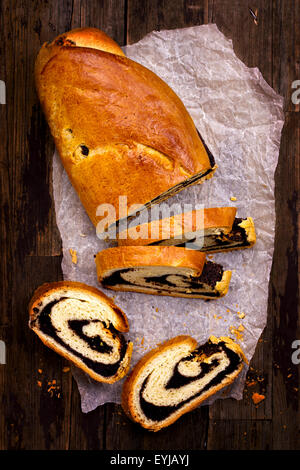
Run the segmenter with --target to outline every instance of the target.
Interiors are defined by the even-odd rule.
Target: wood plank
[[[287,355],[285,362],[285,368],[290,364],[290,350],[286,344],[285,348],[286,354],[272,338],[278,338],[278,334],[274,334],[273,318],[278,314],[278,305],[274,306],[274,296],[278,298],[281,284],[281,295],[285,297],[284,305],[282,309],[289,318],[297,318],[297,278],[295,270],[293,277],[294,288],[290,289],[288,297],[294,308],[287,312],[287,300],[285,280],[288,275],[287,256],[289,251],[292,258],[297,255],[297,246],[290,247],[290,239],[298,228],[291,224],[291,218],[296,216],[296,207],[291,208],[290,216],[286,216],[288,212],[281,206],[287,204],[295,190],[299,189],[299,180],[293,179],[293,167],[288,170],[289,162],[288,154],[290,150],[282,143],[281,154],[276,175],[276,237],[273,268],[271,272],[268,321],[268,325],[263,337],[265,346],[258,345],[257,351],[251,364],[253,368],[258,370],[259,376],[265,378],[261,385],[266,384],[263,390],[257,390],[266,395],[266,400],[256,407],[251,404],[247,408],[245,398],[238,406],[233,408],[229,402],[212,407],[210,416],[227,419],[234,415],[237,419],[249,418],[272,419],[271,426],[267,426],[265,431],[269,432],[269,442],[276,435],[273,444],[275,448],[286,448],[293,449],[295,444],[293,438],[288,444],[285,439],[292,434],[286,432],[286,426],[291,426],[293,433],[297,434],[296,424],[299,414],[289,414],[286,406],[274,406],[274,399],[284,393],[283,381],[278,387],[278,381],[274,383],[274,373],[273,352],[276,368],[276,355],[282,359]],[[251,27],[249,31],[249,49],[246,41],[247,35],[241,35],[237,26],[231,37],[237,36],[233,43],[238,45],[236,51],[241,59],[250,66],[258,66],[266,79],[279,93],[286,97],[290,96],[290,88],[294,70],[295,48],[291,48],[290,40],[295,37],[293,14],[294,10],[292,2],[269,2],[269,5],[258,7],[259,24],[256,28],[258,34],[251,36]],[[287,138],[291,146],[295,145],[297,138],[296,124],[287,116],[287,122],[283,134],[283,143]],[[291,338],[287,339],[287,328],[281,328],[279,337],[285,338],[284,343],[290,344]],[[224,17],[228,12],[219,13],[214,15],[219,26],[220,17]],[[276,423],[278,419],[286,424],[281,425],[281,434],[276,431],[277,427]],[[222,421],[219,425],[222,433],[227,426],[226,421]],[[216,442],[217,436],[210,430],[212,442]],[[299,155],[299,148],[292,147],[294,155]],[[298,388],[295,384],[299,380],[294,376],[294,388]],[[292,228],[287,237],[286,227]],[[283,72],[282,63],[287,67]],[[239,23],[245,25],[240,17]],[[280,77],[285,74],[283,82]],[[237,10],[236,15],[242,15]],[[284,36],[289,36],[285,42]],[[279,255],[281,260],[276,262]],[[286,104],[286,110],[290,105]],[[245,392],[249,393],[246,387]],[[291,28],[290,34],[287,32]]]
[[[106,424],[105,419],[105,406],[101,406],[88,413],[81,413],[80,395],[75,381],[73,379],[71,395],[72,402],[71,407],[69,431],[69,450],[100,450],[104,448],[105,444],[105,428]]]
[[[300,338],[299,273],[299,198],[300,176],[300,133],[299,112],[287,113],[281,145],[280,160],[276,174],[276,193],[277,225],[274,258],[274,265],[271,290],[271,313],[273,320],[273,358],[274,362],[273,375],[273,433],[274,449],[300,449],[299,433],[300,413],[300,383],[299,364],[292,364],[292,343]]]
[[[258,20],[258,25],[256,25],[249,11],[249,3],[237,0],[209,0],[208,7],[208,18],[209,22],[215,23],[225,36],[233,40],[233,47],[236,54],[248,67],[258,67],[267,82],[272,86],[272,52],[273,48],[272,41],[272,1],[257,0],[252,8],[253,10],[257,10]]]
[[[270,420],[233,420],[227,419],[220,421],[216,420],[211,422],[208,438],[208,450],[252,450],[268,450],[272,449],[272,425]]]
[[[39,104],[34,85],[33,71],[35,58],[42,43],[52,39],[58,34],[77,26],[98,26],[120,43],[124,43],[124,1],[106,0],[102,2],[72,1],[22,2],[18,0],[9,1],[5,0],[1,4],[1,50],[3,59],[0,71],[7,84],[7,105],[1,108],[1,115],[4,119],[1,128],[1,172],[0,179],[3,198],[1,205],[1,238],[5,243],[4,264],[1,274],[4,290],[1,300],[3,306],[0,324],[9,324],[9,362],[1,371],[1,383],[6,384],[1,393],[1,401],[5,406],[0,422],[0,443],[2,448],[17,449],[63,449],[72,447],[101,448],[103,440],[103,420],[104,410],[100,409],[91,415],[83,415],[80,409],[78,392],[70,374],[61,372],[66,361],[44,346],[27,327],[27,303],[34,288],[46,281],[54,281],[61,278],[60,262],[61,244],[55,218],[51,180],[52,176],[52,159],[54,144]],[[56,380],[57,388],[49,390],[51,380]],[[71,433],[75,425],[77,432]],[[29,258],[25,255],[37,255]]]
[[[0,118],[1,122],[0,131],[0,191],[1,195],[0,208],[0,246],[2,247],[0,273],[0,325],[5,325],[11,322],[12,279],[12,210],[10,202],[11,190],[10,164],[9,155],[7,151],[9,138],[7,125],[9,108],[6,104],[0,104]],[[2,8],[0,11],[0,51],[1,57],[5,58],[4,45],[4,24],[5,20]],[[7,72],[4,59],[0,63],[0,80],[4,81],[6,89],[8,84],[7,76]]]
[[[150,432],[142,428],[138,425],[130,421],[124,414],[120,406],[116,406],[112,404],[106,404],[106,441],[105,448],[111,450],[163,450],[174,449],[178,450],[199,449],[205,449],[206,443],[206,425],[208,418],[208,407],[203,407],[183,416],[170,427],[164,429],[157,433]]]
[[[11,329],[7,326],[0,326],[0,341],[4,343],[5,350],[3,354],[3,344],[0,345],[1,349],[0,359],[0,409],[3,410],[7,405],[7,398],[5,393],[1,392],[7,390],[7,377],[8,379],[7,370],[7,366],[6,364],[9,360],[9,356],[8,345],[10,342],[10,337]],[[7,448],[7,433],[3,431],[6,430],[6,425],[4,413],[0,412],[0,450]],[[5,353],[5,362],[3,359]]]
[[[300,30],[299,26],[300,16],[300,4],[299,0],[283,0],[277,1],[273,0],[273,65],[273,88],[285,98],[285,111],[300,111],[300,105],[295,106],[292,102],[291,97],[294,90],[291,85],[294,80],[299,80],[300,74]]]
[[[135,0],[128,0],[127,27],[127,43],[131,44],[136,42],[153,30],[172,29],[181,28],[206,23],[208,18],[208,4],[207,0],[178,0],[175,2],[171,0],[146,0],[142,2]]]
[[[1,430],[1,434],[6,435],[6,449],[24,449],[65,448],[69,439],[69,421],[70,395],[69,391],[71,380],[71,376],[62,372],[62,368],[66,365],[66,361],[49,349],[45,347],[37,337],[28,327],[28,315],[27,306],[34,289],[44,282],[60,279],[60,257],[25,257],[14,277],[14,292],[18,292],[13,299],[13,325],[8,331],[9,336],[7,340],[7,363],[4,370],[5,378],[5,388],[2,395],[6,405],[2,408],[4,429]],[[52,384],[53,379],[56,383]]]

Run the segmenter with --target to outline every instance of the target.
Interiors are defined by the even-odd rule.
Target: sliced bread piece
[[[231,276],[231,271],[224,271],[222,265],[206,260],[205,254],[199,251],[185,249],[181,247],[167,246],[120,246],[122,247],[109,248],[98,253],[95,258],[98,280],[104,287],[119,291],[131,291],[151,294],[193,298],[215,299],[223,296],[227,293]]]
[[[206,208],[187,212],[141,224],[119,232],[117,238],[118,246],[145,245],[167,245],[184,246],[189,248],[212,253],[239,249],[248,248],[254,245],[256,241],[255,226],[252,218],[236,218],[236,208],[232,207],[218,207],[216,208]]]
[[[97,289],[78,282],[63,281],[59,282],[44,284],[35,291],[29,305],[29,326],[37,334],[44,344],[72,362],[96,380],[102,382],[112,383],[122,378],[128,372],[132,351],[132,343],[125,340],[123,334],[129,330],[128,321],[124,312],[115,305],[112,300]]]
[[[126,414],[133,420],[148,430],[157,431],[171,424],[184,414],[195,408],[218,391],[232,383],[243,369],[245,358],[240,346],[231,339],[226,337],[217,338],[212,335],[204,345],[197,347],[197,341],[189,336],[177,336],[161,345],[148,353],[139,361],[125,381],[122,393],[122,406]]]

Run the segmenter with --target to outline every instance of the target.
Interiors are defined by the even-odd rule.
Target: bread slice
[[[212,253],[252,247],[256,240],[255,229],[253,219],[250,217],[242,219],[236,217],[236,208],[232,207],[219,207],[217,208],[207,208],[195,210],[156,220],[135,226],[132,226],[127,230],[120,231],[117,236],[118,246],[132,246],[153,245],[168,246],[172,245],[177,246],[184,246],[191,249],[199,249],[200,251]]]
[[[126,341],[122,333],[127,332],[129,328],[126,316],[110,299],[97,289],[78,282],[62,281],[60,282],[44,284],[35,291],[29,305],[29,326],[37,334],[44,344],[75,364],[97,381],[101,382],[112,383],[122,378],[129,370],[133,344]]]
[[[129,291],[160,295],[193,298],[215,299],[223,296],[227,293],[231,276],[231,271],[224,271],[221,265],[206,260],[204,253],[179,247],[169,246],[124,246],[122,247],[109,248],[98,253],[95,258],[98,279],[104,287],[119,291]]]
[[[199,183],[212,176],[216,168],[213,156],[207,149],[183,103],[165,82],[148,69],[126,57],[118,45],[102,32],[93,28],[83,28],[62,34],[49,43],[43,45],[36,60],[35,73],[37,92],[63,165],[91,220],[96,226],[101,221],[108,204],[112,209],[105,219],[105,227],[134,213],[136,209],[128,210],[133,205],[144,205],[148,207],[169,197],[190,185]],[[119,195],[127,197],[127,204],[120,205]],[[98,233],[102,232],[98,225]]]
[[[197,347],[197,341],[189,336],[177,336],[161,345],[148,353],[138,362],[124,382],[122,393],[122,406],[125,412],[131,419],[145,428],[152,431],[158,431],[175,422],[179,417],[195,408],[217,392],[233,382],[242,370],[246,359],[239,345],[229,338],[225,337],[216,338],[212,335],[204,345]]]

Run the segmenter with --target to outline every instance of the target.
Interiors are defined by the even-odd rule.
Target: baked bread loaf
[[[111,204],[115,209],[115,214],[109,213],[105,220],[107,226],[128,215],[127,208],[134,204],[149,206],[171,196],[186,187],[211,177],[216,167],[213,157],[202,141],[189,114],[181,101],[165,82],[148,69],[126,57],[117,44],[98,29],[84,28],[68,32],[43,45],[36,60],[35,73],[37,92],[62,162],[92,222],[96,225],[105,216],[101,209],[97,210],[99,204]],[[119,196],[127,196],[127,205],[119,208]]]
[[[126,414],[133,420],[148,430],[157,431],[173,423],[181,416],[195,408],[218,391],[232,383],[243,369],[245,358],[240,346],[231,339],[226,337],[217,338],[212,335],[204,345],[197,347],[197,341],[189,336],[177,336],[161,345],[144,356],[137,364],[124,382],[122,393],[122,406]]]
[[[242,219],[236,217],[236,208],[232,207],[220,207],[218,208],[208,208],[195,210],[131,227],[128,230],[120,231],[117,235],[118,246],[143,245],[166,245],[185,246],[203,251],[212,253],[239,249],[248,248],[254,245],[256,241],[255,227],[252,217]]]
[[[41,285],[34,293],[29,305],[29,326],[37,334],[44,344],[75,364],[97,381],[101,382],[112,383],[122,378],[127,372],[129,368],[133,344],[125,340],[123,333],[127,332],[129,328],[126,316],[110,299],[97,289],[78,282],[63,281]]]
[[[155,246],[125,246],[121,247],[109,248],[98,253],[95,258],[98,280],[104,287],[119,291],[131,291],[149,294],[164,295],[179,297],[213,299],[221,297],[227,293],[231,276],[231,271],[224,271],[220,264],[207,261],[204,253],[179,247]]]

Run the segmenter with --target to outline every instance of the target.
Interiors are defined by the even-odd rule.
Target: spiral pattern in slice
[[[110,381],[123,376],[129,366],[132,345],[127,343],[119,328],[126,332],[126,326],[121,316],[121,329],[117,317],[124,313],[113,307],[104,297],[102,303],[100,297],[81,291],[64,288],[50,292],[40,300],[39,304],[35,303],[33,310],[34,315],[31,319],[30,326],[48,345],[80,366],[98,381]]]
[[[172,423],[183,414],[199,405],[203,401],[233,381],[243,368],[243,354],[238,345],[228,338],[218,338],[211,337],[208,342],[197,348],[194,339],[182,335],[167,342],[161,347],[151,353],[138,364],[124,386],[123,399],[123,407],[132,418],[144,427],[155,431]]]

